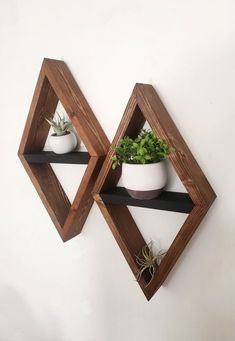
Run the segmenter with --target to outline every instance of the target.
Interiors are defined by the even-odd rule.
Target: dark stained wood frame
[[[21,141],[18,153],[19,157],[59,233],[63,241],[67,241],[80,233],[93,203],[93,199],[91,192],[110,144],[107,138],[89,105],[68,68],[63,61],[48,59],[44,59],[39,76]],[[42,163],[32,163],[27,161],[28,154],[41,152],[44,146],[49,130],[49,126],[45,119],[53,117],[59,100],[61,102],[79,136],[84,143],[90,156],[86,170],[81,182],[72,205],[69,201],[57,178],[48,162]]]
[[[121,175],[120,167],[115,170],[110,169],[112,165],[111,158],[114,154],[115,148],[121,138],[126,135],[135,136],[143,126],[146,120],[147,120],[152,130],[161,138],[174,148],[174,151],[169,158],[175,170],[185,187],[194,205],[193,209],[188,216],[167,252],[158,268],[152,281],[148,284],[149,279],[147,275],[138,282],[148,301],[161,286],[195,231],[206,214],[216,196],[208,181],[174,123],[153,87],[147,84],[136,84],[133,91],[118,129],[102,168],[93,191],[93,195],[129,265],[136,278],[139,270],[135,257],[146,243],[128,209],[125,205],[116,205],[104,202],[101,197],[101,193],[109,190],[116,186]]]

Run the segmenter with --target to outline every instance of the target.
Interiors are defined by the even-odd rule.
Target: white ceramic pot
[[[51,148],[54,153],[59,154],[63,154],[71,152],[76,148],[77,144],[77,140],[75,134],[71,132],[68,133],[68,134],[60,136],[54,135],[55,134],[50,135],[49,142]]]
[[[143,164],[134,164],[122,163],[122,179],[124,187],[126,188],[128,192],[133,198],[142,199],[151,199],[157,197],[161,192],[165,186],[167,182],[167,171],[165,162],[164,160],[157,163],[147,164],[141,165]]]

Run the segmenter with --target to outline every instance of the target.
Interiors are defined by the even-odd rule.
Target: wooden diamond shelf
[[[48,59],[44,59],[41,69],[20,145],[18,155],[39,195],[58,231],[63,241],[70,239],[80,233],[93,203],[91,192],[110,144],[107,138],[90,107],[68,68],[63,61]],[[79,136],[85,145],[88,153],[76,152],[63,155],[57,155],[53,153],[42,151],[49,132],[49,125],[44,118],[53,118],[59,100],[61,102]],[[71,204],[50,165],[50,163],[88,164],[74,200]]]
[[[138,283],[146,297],[149,300],[163,283],[190,239],[209,209],[216,196],[212,188],[177,128],[154,89],[151,85],[145,84],[136,84],[116,134],[103,165],[96,183],[93,193],[94,197],[129,265],[136,278],[139,270],[136,260],[136,256],[141,250],[146,243],[137,226],[126,205],[133,205],[187,213],[189,214],[162,261],[158,267],[153,279],[149,284],[149,278],[146,273]],[[126,135],[135,137],[143,126],[146,120],[147,120],[151,128],[158,136],[166,141],[174,150],[169,159],[183,184],[189,194],[166,192],[161,195],[163,196],[149,202],[136,200],[129,197],[123,189],[115,188],[121,175],[121,169],[112,170],[112,165],[111,158],[114,154],[114,150],[120,139]]]

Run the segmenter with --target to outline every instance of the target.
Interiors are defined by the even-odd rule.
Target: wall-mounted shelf
[[[141,207],[176,212],[185,213],[189,213],[193,210],[194,205],[190,197],[187,193],[172,192],[168,191],[163,191],[160,196],[154,199],[149,200],[137,199],[132,198],[127,192],[125,188],[121,187],[115,187],[100,193],[100,197],[101,197],[104,203]]]
[[[93,203],[93,199],[91,192],[110,144],[93,112],[65,63],[61,61],[49,59],[44,59],[41,69],[23,134],[18,153],[19,157],[60,235],[64,242],[80,233]],[[74,128],[83,142],[88,152],[81,152],[62,155],[57,155],[53,153],[43,151],[50,127],[45,118],[49,119],[53,117],[59,101],[61,102],[71,121]],[[87,164],[86,170],[82,179],[73,203],[71,204],[50,165],[50,163]]]
[[[24,156],[28,163],[50,163],[71,164],[88,164],[90,159],[90,156],[88,152],[73,152],[66,154],[55,154],[54,152],[46,151],[43,151],[39,152],[24,154]]]
[[[138,282],[148,301],[160,287],[173,267],[195,231],[206,214],[216,196],[213,190],[184,140],[157,94],[152,86],[147,84],[136,84],[129,101],[124,114],[97,180],[93,193],[94,197],[130,267],[137,279],[139,268],[136,262],[136,256],[141,250],[146,243],[126,205],[146,207],[189,213],[185,221],[168,250],[161,263],[158,267],[153,279],[149,284],[149,274],[144,274]],[[166,141],[174,150],[169,159],[183,184],[189,194],[182,193],[164,192],[160,197],[151,201],[139,201],[128,196],[124,189],[116,187],[121,175],[120,167],[113,171],[111,158],[120,139],[127,135],[135,138],[147,119],[151,128],[158,136]]]

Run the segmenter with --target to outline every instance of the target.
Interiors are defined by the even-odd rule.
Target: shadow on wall
[[[45,316],[44,314],[43,320],[37,317],[20,293],[13,287],[5,285],[0,287],[0,341],[49,341],[54,340],[59,341],[63,341],[64,339],[56,321],[54,316]]]

